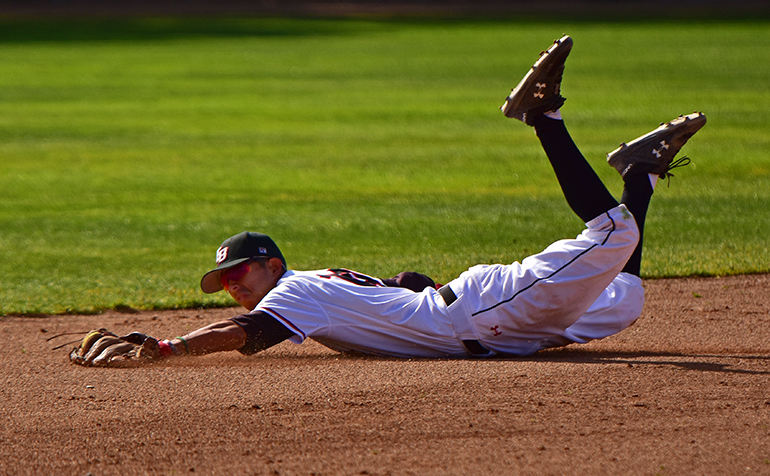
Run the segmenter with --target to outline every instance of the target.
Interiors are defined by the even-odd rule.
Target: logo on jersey
[[[216,257],[216,264],[218,265],[225,261],[228,255],[229,247],[221,247],[217,250]]]

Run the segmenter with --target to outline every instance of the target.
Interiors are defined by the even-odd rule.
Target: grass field
[[[680,114],[702,109],[710,121],[683,150],[695,163],[658,188],[648,217],[643,274],[648,277],[753,273],[770,270],[770,103],[769,26],[768,22],[609,23],[528,23],[465,21],[432,22],[340,20],[153,20],[102,22],[0,22],[0,314],[90,312],[122,306],[145,309],[224,305],[230,301],[223,295],[206,296],[197,288],[201,274],[213,266],[215,248],[228,236],[247,229],[272,234],[294,269],[341,266],[384,277],[411,268],[445,282],[474,263],[516,261],[557,239],[578,234],[583,226],[567,207],[532,129],[506,118],[496,109],[548,42],[566,32],[575,39],[562,90],[568,100],[563,113],[573,137],[615,195],[620,193],[621,180],[605,162],[606,152]]]

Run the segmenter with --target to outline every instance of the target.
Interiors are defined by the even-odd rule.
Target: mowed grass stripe
[[[605,153],[679,114],[703,109],[710,121],[684,149],[695,163],[658,188],[648,219],[643,272],[646,277],[731,274],[767,271],[770,255],[767,246],[770,162],[768,155],[769,68],[763,58],[770,39],[765,22],[601,23],[424,22],[266,19],[260,20],[140,20],[109,22],[3,22],[0,35],[0,158],[0,313],[92,312],[123,305],[145,309],[227,305],[226,295],[205,296],[196,287],[201,275],[213,265],[214,250],[226,237],[246,229],[268,232],[280,243],[292,268],[343,266],[385,277],[410,268],[446,281],[477,262],[511,262],[540,250],[556,239],[577,235],[583,224],[568,210],[532,129],[503,117],[496,108],[545,46],[566,31],[576,39],[562,91],[568,99],[563,112],[575,140],[614,194],[619,195],[622,181],[604,161]]]

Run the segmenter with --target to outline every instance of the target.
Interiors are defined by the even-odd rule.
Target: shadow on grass
[[[407,14],[314,17],[309,15],[284,16],[268,13],[261,17],[225,17],[216,15],[205,17],[167,15],[163,16],[87,17],[0,18],[0,43],[123,41],[147,41],[195,38],[282,37],[333,36],[352,36],[371,33],[378,30],[396,30],[409,25],[438,26],[457,25],[522,24],[530,27],[534,24],[553,25],[554,21],[568,21],[572,24],[606,22],[635,24],[652,23],[689,24],[696,19],[706,25],[716,25],[727,20],[746,23],[763,23],[770,19],[770,9],[761,5],[757,8],[677,10],[662,18],[660,8],[653,8],[650,12],[631,15],[623,7],[618,11],[607,11],[602,8],[589,9],[589,13],[579,10],[555,16],[552,11],[512,11],[506,15],[497,13],[492,9],[486,15],[448,14],[432,14],[411,16]]]
[[[27,20],[0,20],[0,43],[66,42],[113,41],[149,41],[194,38],[271,37],[296,37],[342,35],[354,35],[360,32],[371,31],[372,25],[354,21],[332,21],[301,19],[266,18],[260,19],[215,18],[118,18],[114,19],[49,19]]]

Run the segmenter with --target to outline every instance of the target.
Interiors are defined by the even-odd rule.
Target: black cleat
[[[622,143],[619,148],[607,154],[609,165],[613,166],[620,174],[624,178],[630,174],[657,174],[664,178],[668,176],[671,169],[675,167],[689,164],[689,159],[683,158],[672,164],[674,157],[691,137],[706,123],[706,116],[702,113],[697,112],[687,115],[683,115],[671,121],[664,123],[657,129],[628,143]]]
[[[558,110],[564,104],[565,98],[560,95],[560,87],[566,59],[572,49],[573,41],[568,35],[557,40],[547,51],[542,52],[541,56],[507,98],[501,109],[506,117],[518,119],[531,126],[534,118],[541,114]]]

